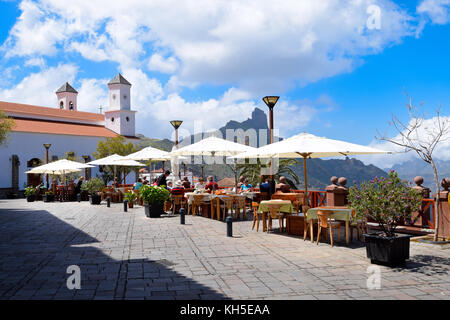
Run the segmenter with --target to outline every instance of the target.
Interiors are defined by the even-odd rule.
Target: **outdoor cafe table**
[[[188,203],[192,203],[194,194],[195,195],[202,195],[203,197],[203,201],[211,201],[211,217],[213,220],[214,216],[214,204],[216,204],[216,218],[218,221],[221,215],[220,208],[220,199],[222,199],[226,197],[247,197],[247,195],[245,194],[224,194],[218,195],[207,193],[202,193],[188,192],[190,193],[185,193],[185,197],[187,198]]]
[[[345,221],[346,243],[349,244],[349,225],[351,221],[354,214],[354,210],[345,206],[323,206],[321,207],[310,208],[306,213],[306,220],[318,219],[317,213],[319,210],[323,210],[332,211],[330,218],[340,221]],[[313,223],[310,223],[310,234],[313,235]],[[313,236],[311,236],[311,242],[313,242]]]
[[[267,231],[266,222],[266,212],[268,212],[268,204],[280,204],[280,212],[287,214],[292,214],[294,210],[293,206],[290,200],[279,200],[275,199],[277,200],[267,200],[261,201],[258,208],[258,212],[261,212],[263,216],[263,231]]]

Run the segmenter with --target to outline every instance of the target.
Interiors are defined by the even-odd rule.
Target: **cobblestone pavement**
[[[86,202],[76,203],[27,203],[24,199],[14,200],[0,200],[0,299],[445,299],[450,300],[450,250],[437,248],[430,245],[411,243],[411,258],[404,269],[381,267],[381,289],[367,290],[368,268],[371,264],[366,257],[364,245],[355,240],[349,247],[342,243],[332,247],[327,243],[313,244],[300,238],[274,233],[269,234],[251,230],[251,221],[233,222],[233,238],[226,237],[226,224],[197,216],[186,216],[186,225],[180,225],[179,217],[146,218],[142,206],[123,212],[123,204],[93,206]],[[81,272],[81,290],[68,290],[66,282],[70,275],[66,272],[69,265],[79,265]]]

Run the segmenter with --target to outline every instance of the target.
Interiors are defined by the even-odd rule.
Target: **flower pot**
[[[364,236],[366,247],[367,257],[371,259],[371,263],[385,265],[393,267],[394,266],[403,265],[408,258],[409,260],[410,240],[411,236],[407,235],[397,235],[393,237],[387,237],[376,234],[364,234]]]
[[[162,215],[160,214],[164,214],[164,204],[162,201],[161,203],[147,204],[147,203],[144,205],[145,211],[146,216],[150,218],[158,218]]]
[[[128,206],[130,209],[133,208],[133,204],[134,206],[133,202],[128,202]]]
[[[53,194],[49,195],[44,195],[43,197],[43,201],[46,202],[52,202],[56,199],[55,198]]]
[[[101,202],[101,196],[96,194],[92,195],[89,195],[89,200],[91,205],[99,205]]]
[[[28,203],[29,202],[34,202],[35,200],[35,195],[30,195],[26,197]]]

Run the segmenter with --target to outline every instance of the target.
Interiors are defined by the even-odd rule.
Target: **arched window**
[[[112,117],[111,120],[111,122],[114,122],[114,117]]]
[[[69,103],[69,110],[74,110],[73,102],[71,100]]]
[[[127,115],[126,120],[128,123],[129,121],[129,117]]]
[[[64,107],[64,102],[62,101],[60,101],[60,109],[63,109]]]

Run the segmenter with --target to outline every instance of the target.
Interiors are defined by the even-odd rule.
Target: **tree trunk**
[[[435,182],[436,193],[435,210],[435,222],[434,220],[435,226],[435,230],[434,241],[438,241],[439,223],[440,222],[439,217],[440,217],[439,206],[440,193],[439,180],[436,166],[433,160],[431,158],[431,164],[433,169],[433,173]]]

